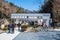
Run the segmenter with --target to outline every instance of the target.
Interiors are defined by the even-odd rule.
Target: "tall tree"
[[[52,0],[48,0],[48,1],[44,3],[44,4],[39,11],[39,13],[51,13],[51,17],[53,17],[52,14],[53,16],[52,10],[53,6],[52,2],[54,1]]]

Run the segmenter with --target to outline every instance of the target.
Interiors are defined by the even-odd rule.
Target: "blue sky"
[[[44,1],[42,0],[8,0],[6,1],[11,2],[18,6],[31,11],[36,10],[36,11],[39,10],[39,2],[40,4],[40,8],[42,6]]]

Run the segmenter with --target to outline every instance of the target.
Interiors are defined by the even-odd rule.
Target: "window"
[[[38,17],[31,16],[28,18],[36,18]]]

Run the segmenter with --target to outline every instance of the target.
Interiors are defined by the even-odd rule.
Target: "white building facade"
[[[49,26],[50,14],[51,13],[33,13],[35,14],[30,13],[26,14],[27,13],[12,13],[11,15],[11,19],[17,19],[24,20],[28,21],[26,20],[31,21],[37,21],[37,20],[42,18],[44,21],[45,23],[46,21],[47,26]]]

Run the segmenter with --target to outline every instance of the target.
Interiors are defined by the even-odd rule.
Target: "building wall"
[[[33,21],[37,21],[38,19],[41,19],[37,17],[42,17],[43,20],[46,20],[47,25],[49,26],[50,14],[49,13],[47,14],[45,12],[44,14],[41,13],[40,14],[35,13],[35,14],[31,14],[31,13],[27,14],[26,13],[22,14],[22,13],[15,13],[15,14],[13,13],[13,14],[11,14],[11,17],[12,19],[25,19],[26,20],[28,15],[28,21],[33,20]],[[33,18],[29,18],[29,17],[33,17]],[[21,18],[21,17],[23,17]],[[24,17],[24,18],[23,18]],[[36,17],[36,18],[35,18]]]

